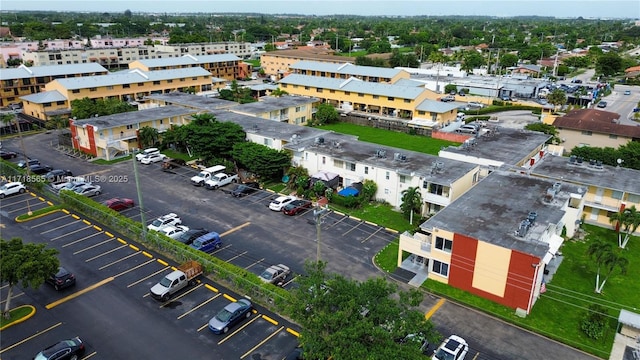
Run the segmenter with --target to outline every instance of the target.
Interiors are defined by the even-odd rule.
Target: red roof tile
[[[640,126],[626,125],[622,125],[617,123],[620,117],[617,113],[592,109],[581,109],[569,111],[565,116],[556,118],[553,124],[556,128],[586,131],[591,131],[596,133],[616,135],[621,136],[640,139]]]

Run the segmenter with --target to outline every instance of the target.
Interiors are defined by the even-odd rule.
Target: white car
[[[71,184],[78,183],[89,184],[86,180],[86,179],[82,177],[66,176],[65,176],[63,182],[55,183],[51,185],[55,190],[61,190],[61,189],[70,187],[72,186],[68,184]]]
[[[164,154],[158,153],[153,153],[143,157],[140,161],[141,163],[147,165],[152,163],[161,162],[166,157]]]
[[[295,196],[287,195],[289,196],[280,196],[272,201],[269,205],[269,209],[275,211],[281,211],[284,206],[297,199]]]
[[[466,341],[462,338],[456,335],[451,335],[435,350],[433,355],[432,360],[447,360],[452,359],[459,360],[463,360],[468,352],[469,347]]]
[[[150,224],[146,227],[150,230],[158,231],[165,227],[170,226],[180,225],[182,222],[178,215],[174,213],[170,213],[156,219]]]
[[[152,148],[148,148],[136,154],[136,156],[135,156],[137,161],[141,161],[144,157],[150,154],[157,153],[159,153],[159,149],[154,147]]]
[[[173,239],[177,239],[179,237],[183,234],[190,230],[189,227],[182,225],[175,225],[173,226],[167,226],[163,228],[160,229],[160,232],[169,237]]]
[[[25,185],[20,182],[10,182],[5,184],[0,187],[0,198],[4,198],[6,196],[21,193],[25,193],[26,189]]]
[[[101,186],[99,185],[91,184],[87,184],[77,188],[74,190],[77,194],[89,197],[94,196],[100,195],[101,191]]]
[[[264,282],[278,285],[284,282],[287,276],[289,275],[290,271],[289,267],[283,264],[279,264],[277,265],[273,265],[268,268],[260,275],[260,279]]]

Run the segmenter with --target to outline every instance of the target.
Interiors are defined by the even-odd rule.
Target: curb
[[[25,307],[31,308],[31,312],[27,315],[22,318],[10,323],[5,325],[2,327],[0,327],[0,331],[5,330],[5,329],[17,324],[21,323],[29,319],[34,316],[36,312],[36,308],[34,306],[30,305],[21,305],[11,310],[16,310]]]
[[[62,209],[55,209],[38,215],[32,216],[26,219],[17,219],[22,215],[17,216],[15,219],[16,222],[21,223],[40,218],[54,213],[62,211]]]

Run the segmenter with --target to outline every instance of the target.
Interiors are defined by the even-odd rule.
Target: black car
[[[304,360],[303,355],[303,349],[299,346],[295,348],[288,354],[287,355],[284,360]]]
[[[0,156],[1,158],[6,160],[10,159],[15,158],[17,157],[17,153],[10,151],[0,150]]]
[[[46,174],[52,170],[52,168],[48,166],[44,165],[37,164],[33,165],[30,165],[29,167],[29,171],[33,174],[38,175],[42,175]]]
[[[78,359],[84,355],[85,351],[85,346],[78,336],[75,339],[63,340],[46,348],[35,356],[34,360],[55,360]]]
[[[600,101],[599,103],[598,101],[597,107],[600,108],[605,108],[607,106],[607,102],[605,101]]]
[[[58,169],[54,169],[54,170],[49,171],[45,176],[46,179],[51,182],[60,179],[64,178],[66,176],[73,176],[72,172],[69,170]]]
[[[63,267],[59,267],[57,272],[49,277],[46,282],[52,285],[56,290],[60,290],[74,285],[76,284],[76,280],[74,275]]]
[[[199,228],[201,229],[191,229],[180,235],[176,240],[177,240],[182,243],[189,245],[196,239],[201,236],[206,234],[210,232],[209,231],[203,228]]]
[[[242,197],[250,194],[260,189],[259,183],[255,182],[247,182],[249,183],[244,183],[237,186],[231,193],[234,197]]]
[[[34,165],[38,165],[40,164],[39,160],[35,159],[29,159],[28,161],[22,160],[21,159],[18,163],[18,167],[22,168],[26,168],[28,166]]]

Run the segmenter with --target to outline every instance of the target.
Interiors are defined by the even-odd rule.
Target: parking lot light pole
[[[321,258],[320,253],[321,255],[321,229],[322,221],[323,217],[327,215],[329,211],[327,207],[323,208],[317,205],[313,212],[316,225],[317,239],[316,237],[317,248],[316,257],[316,261],[319,262]]]
[[[136,154],[139,150],[135,147],[132,151],[133,171],[136,185],[136,189],[138,197],[142,227],[142,235],[143,239],[146,239],[147,230],[146,225],[146,221],[144,211],[143,201],[142,194],[140,187],[139,174],[138,176],[137,165]]]

